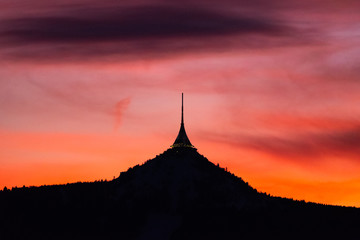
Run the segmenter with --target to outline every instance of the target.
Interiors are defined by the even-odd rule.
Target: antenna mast
[[[181,124],[180,128],[179,133],[174,143],[171,147],[173,148],[178,147],[187,147],[194,148],[194,147],[189,140],[186,134],[184,124],[184,107],[183,92],[182,94],[182,98],[181,115]]]
[[[181,124],[184,124],[183,111],[183,92],[182,95],[182,111],[181,120]]]

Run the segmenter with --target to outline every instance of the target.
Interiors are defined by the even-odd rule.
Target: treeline
[[[219,166],[212,163],[192,149],[178,150],[170,149],[141,165],[137,165],[120,174],[118,178],[110,181],[100,180],[93,182],[79,182],[70,184],[34,187],[17,187],[0,191],[0,239],[142,239],[314,239],[357,239],[360,220],[360,209],[355,208],[331,206],[277,197],[264,193],[259,193],[246,182]]]

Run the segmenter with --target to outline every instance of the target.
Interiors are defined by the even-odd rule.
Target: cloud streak
[[[104,12],[100,15],[67,16],[51,17],[43,17],[21,18],[7,21],[7,25],[14,29],[9,30],[4,33],[9,39],[19,43],[57,42],[88,42],[99,41],[151,39],[158,38],[205,37],[217,35],[258,33],[268,35],[280,35],[284,33],[289,29],[276,23],[271,19],[261,19],[253,17],[224,15],[205,9],[191,9],[160,6],[149,6],[124,9],[116,13],[110,13]]]
[[[114,125],[114,130],[116,131],[119,129],[122,122],[124,112],[128,107],[131,101],[131,98],[124,98],[116,103],[114,111],[114,116],[115,120]]]
[[[4,56],[17,59],[31,57],[35,59],[48,58],[52,59],[73,58],[84,56],[104,56],[125,55],[134,57],[140,55],[162,56],[177,53],[192,53],[196,51],[220,51],[254,47],[259,48],[281,46],[295,41],[299,42],[296,37],[300,32],[295,28],[275,17],[270,17],[264,14],[253,15],[248,13],[232,13],[228,11],[218,10],[204,6],[176,6],[160,4],[156,5],[127,6],[103,8],[96,12],[92,9],[83,9],[76,11],[64,10],[50,17],[48,14],[4,19],[1,24],[0,41],[3,47],[2,51]]]
[[[325,131],[314,133],[295,134],[284,136],[272,136],[259,134],[255,136],[243,135],[222,135],[206,134],[213,140],[241,148],[250,149],[268,154],[285,159],[288,161],[298,161],[315,162],[330,156],[337,156],[355,159],[359,159],[360,155],[360,150],[358,146],[360,145],[360,126],[355,126],[350,129]]]

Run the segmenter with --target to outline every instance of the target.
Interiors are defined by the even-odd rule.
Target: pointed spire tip
[[[184,125],[184,104],[183,95],[184,95],[182,92],[182,98],[181,115],[181,123],[180,130],[176,139],[174,143],[171,147],[173,148],[178,147],[185,147],[194,148],[194,147],[189,140],[186,133]]]
[[[182,106],[181,119],[181,123],[183,124],[184,123],[183,112],[183,92],[182,94]]]

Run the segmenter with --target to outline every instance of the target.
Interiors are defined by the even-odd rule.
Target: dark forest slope
[[[63,185],[26,188],[21,188],[0,192],[0,239],[201,239],[325,239],[358,239],[360,218],[360,209],[320,205],[272,197],[259,193],[239,178],[210,162],[193,148],[176,148],[169,150],[140,166],[136,166],[120,174],[119,178],[109,182],[79,183]]]

